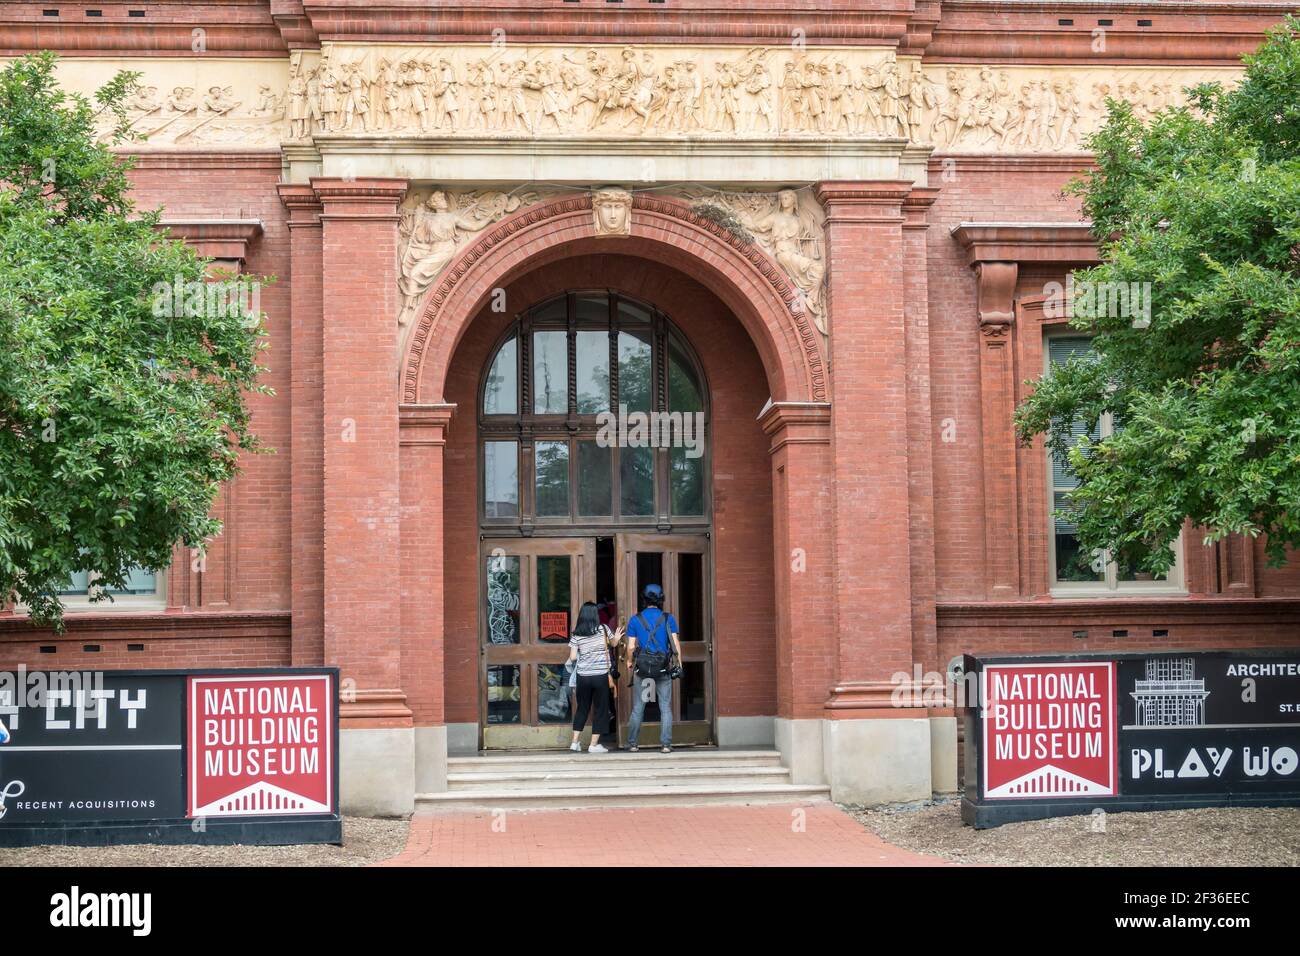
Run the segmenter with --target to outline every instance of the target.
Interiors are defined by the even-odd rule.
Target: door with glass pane
[[[650,534],[628,533],[616,535],[616,548],[620,618],[627,619],[643,608],[640,597],[647,584],[656,583],[664,589],[664,609],[677,620],[682,654],[682,678],[672,683],[673,745],[714,743],[714,693],[712,617],[712,587],[709,536],[704,534]],[[620,744],[627,744],[627,725],[634,693],[653,693],[651,685],[640,687],[629,666],[625,667],[618,691]],[[643,747],[659,743],[659,701],[648,700],[640,737]]]
[[[481,550],[480,667],[480,715],[483,748],[549,748],[567,745],[572,717],[571,702],[564,665],[569,653],[568,640],[581,603],[595,598],[595,540],[589,538],[484,539]]]

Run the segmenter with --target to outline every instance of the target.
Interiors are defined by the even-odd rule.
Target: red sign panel
[[[334,813],[332,779],[333,688],[329,674],[263,676],[189,676],[188,681],[188,813],[189,817]]]
[[[568,611],[551,611],[549,612],[540,612],[540,631],[539,638],[543,640],[553,637],[569,640],[568,627]]]
[[[983,714],[983,795],[987,798],[1039,798],[1116,796],[1116,729],[1115,671],[1113,662],[1049,663],[987,665],[982,673],[981,691]]]

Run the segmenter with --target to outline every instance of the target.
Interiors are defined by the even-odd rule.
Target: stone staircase
[[[794,785],[776,750],[698,748],[678,750],[667,756],[650,747],[635,754],[615,751],[603,755],[567,752],[518,752],[449,757],[447,792],[416,794],[416,811],[664,806],[669,805],[779,803],[829,799],[829,786]]]

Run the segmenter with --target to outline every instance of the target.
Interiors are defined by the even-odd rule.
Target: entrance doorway
[[[665,595],[664,607],[678,621],[683,677],[674,683],[672,705],[674,744],[710,744],[715,740],[709,559],[708,535],[667,535],[631,533],[593,538],[486,539],[481,543],[484,580],[480,667],[482,745],[484,749],[547,749],[568,746],[574,704],[564,665],[569,653],[568,637],[582,603],[592,601],[607,606],[611,629],[645,608],[640,596],[647,584],[660,583]],[[642,691],[626,660],[619,658],[614,712],[617,716],[617,744],[625,747],[633,694]],[[640,741],[653,744],[659,740],[659,701],[648,701]]]
[[[482,372],[479,395],[479,713],[483,749],[564,747],[570,739],[573,701],[567,684],[568,637],[585,600],[604,605],[611,629],[641,611],[640,595],[650,582],[664,587],[665,609],[679,621],[683,671],[672,698],[675,744],[706,744],[714,742],[715,684],[712,661],[711,506],[706,383],[694,351],[665,315],[649,305],[609,291],[581,291],[554,297],[522,313],[501,338]],[[684,441],[636,441],[628,419],[699,423],[678,432]],[[616,705],[618,744],[625,745],[633,692],[628,662],[621,660]],[[657,701],[648,703],[641,737],[657,741],[660,716]]]

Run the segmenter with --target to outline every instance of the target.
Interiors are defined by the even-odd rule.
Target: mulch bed
[[[0,848],[0,867],[27,866],[143,866],[150,867],[195,866],[213,867],[222,866],[364,866],[390,858],[403,850],[407,843],[408,821],[346,817],[344,821],[344,845],[246,846],[181,846],[129,845],[105,847],[49,846],[22,848]]]
[[[961,824],[958,799],[940,801],[870,809],[848,805],[844,809],[882,839],[907,849],[964,864],[1055,866],[1300,866],[1300,809],[1244,808],[1218,808],[1142,813],[1110,813],[1101,822],[1085,815],[1011,824],[981,831]]]

